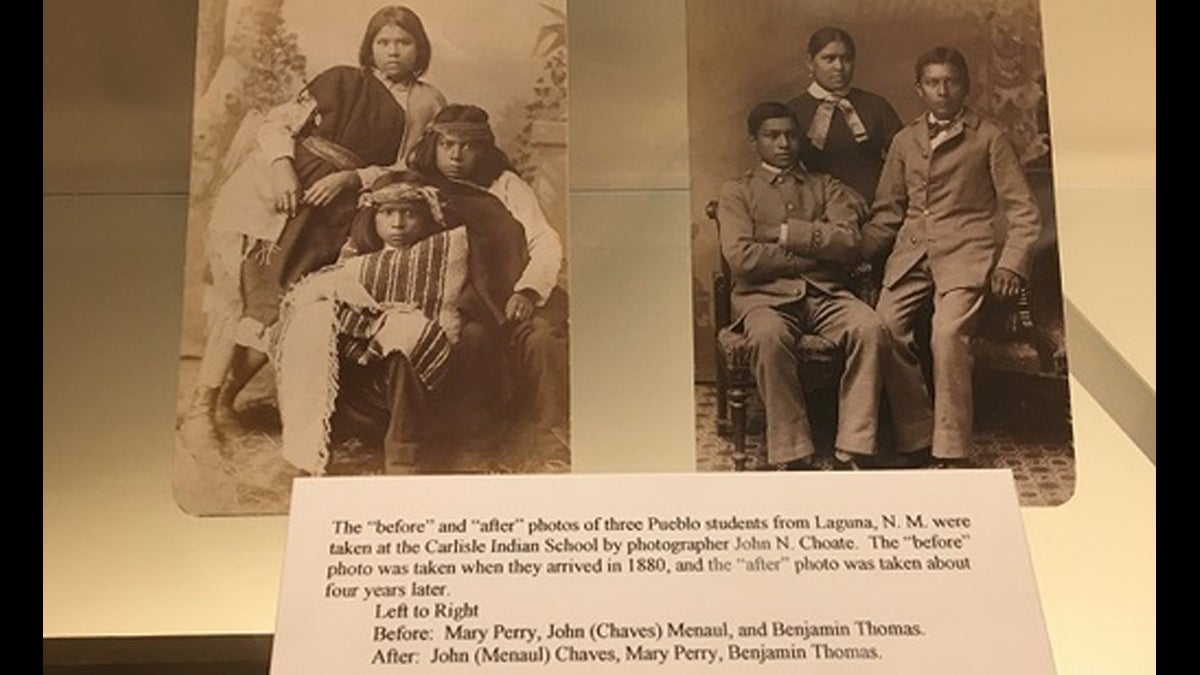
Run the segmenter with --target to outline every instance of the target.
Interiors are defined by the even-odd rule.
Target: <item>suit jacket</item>
[[[890,288],[926,255],[938,290],[985,287],[995,263],[1028,279],[1032,248],[1041,229],[1038,209],[1016,153],[1000,127],[968,109],[951,129],[948,137],[933,150],[925,114],[898,132],[887,156],[869,223],[864,230],[864,254],[868,259],[879,257],[894,245],[885,267],[884,285]],[[1002,216],[1003,225],[997,227],[997,216]]]
[[[721,249],[733,279],[732,304],[737,321],[755,307],[787,304],[805,297],[809,283],[830,291],[845,287],[847,268],[859,260],[861,241],[860,225],[867,213],[866,204],[855,192],[833,177],[796,168],[780,174],[760,165],[722,186],[718,203]]]

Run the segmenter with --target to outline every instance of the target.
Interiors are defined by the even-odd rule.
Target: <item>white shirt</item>
[[[530,289],[538,295],[538,306],[544,305],[556,284],[563,257],[563,249],[561,238],[548,222],[532,187],[512,171],[506,171],[488,187],[487,191],[498,198],[524,229],[529,261],[514,290]]]
[[[815,81],[808,87],[807,91],[813,98],[824,101],[845,98],[848,94],[850,90],[849,86],[842,90],[836,91],[832,91],[825,88]]]
[[[941,145],[955,137],[962,132],[962,126],[963,109],[960,109],[951,120],[940,120],[931,112],[927,114],[927,124],[936,130],[935,134],[930,140],[931,149],[936,149]]]

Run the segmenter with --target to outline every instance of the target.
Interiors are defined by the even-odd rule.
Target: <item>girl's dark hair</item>
[[[484,187],[491,185],[505,171],[515,171],[506,154],[496,146],[493,136],[482,152],[470,181]],[[438,135],[431,126],[417,142],[407,157],[408,166],[426,175],[444,177],[437,167],[436,155]],[[468,104],[449,104],[434,116],[432,124],[456,122],[463,122],[479,124],[489,124],[489,115],[482,107]]]
[[[373,42],[379,32],[387,25],[396,25],[410,34],[416,42],[417,56],[413,74],[414,78],[421,77],[428,69],[431,57],[431,45],[422,23],[418,16],[406,6],[387,6],[376,12],[368,22],[359,53],[359,62],[362,67],[369,70],[374,67],[373,50]]]
[[[918,56],[915,66],[915,81],[919,84],[926,66],[936,64],[945,64],[954,67],[958,72],[963,81],[966,90],[970,91],[970,75],[966,60],[962,52],[954,48],[943,46],[938,46]]]
[[[839,42],[845,45],[852,60],[856,54],[856,47],[853,39],[848,32],[840,28],[826,26],[813,33],[808,42],[807,51],[810,58],[814,57],[829,44]]]

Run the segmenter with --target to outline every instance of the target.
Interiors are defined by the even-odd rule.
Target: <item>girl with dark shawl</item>
[[[438,89],[418,79],[429,67],[431,47],[420,18],[406,7],[395,6],[382,8],[369,20],[359,52],[359,67],[336,66],[315,77],[293,101],[269,112],[258,133],[258,152],[230,177],[218,197],[210,224],[209,258],[215,285],[208,302],[209,334],[192,405],[184,420],[200,426],[200,433],[220,442],[216,418],[231,422],[234,399],[244,385],[265,362],[269,328],[277,321],[282,294],[302,276],[336,260],[348,234],[360,188],[373,182],[386,167],[397,166],[445,100]]]

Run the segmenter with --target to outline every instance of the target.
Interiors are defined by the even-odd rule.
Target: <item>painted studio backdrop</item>
[[[1042,229],[1035,247],[1028,287],[1030,330],[981,329],[975,341],[975,445],[979,465],[1013,467],[1025,504],[1059,504],[1073,493],[1074,477],[1060,283],[1040,17],[1037,0],[868,0],[850,3],[834,0],[729,2],[724,0],[688,0],[687,13],[695,367],[697,387],[698,469],[711,470],[754,467],[765,461],[762,410],[752,382],[737,372],[737,356],[719,346],[721,304],[728,301],[728,288],[721,288],[722,272],[714,204],[724,183],[759,163],[746,131],[747,112],[759,101],[789,102],[810,87],[807,42],[815,30],[829,25],[846,30],[857,44],[853,85],[885,97],[905,125],[922,114],[923,108],[914,86],[914,63],[920,54],[939,44],[955,47],[966,56],[972,82],[966,104],[998,124],[1015,149],[1041,213]],[[831,451],[836,386],[819,385],[810,397],[819,456]],[[728,395],[732,386],[749,393],[745,453],[735,463]],[[881,424],[880,459],[886,464],[889,442],[886,420]]]

